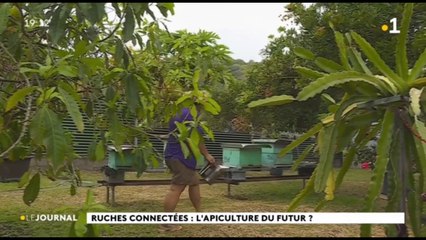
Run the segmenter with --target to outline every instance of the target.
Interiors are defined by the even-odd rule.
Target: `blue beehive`
[[[252,141],[253,143],[262,144],[267,144],[270,146],[268,147],[263,147],[262,150],[262,158],[261,156],[262,162],[262,166],[267,167],[272,167],[276,165],[292,165],[293,163],[293,155],[291,152],[281,157],[278,156],[279,152],[286,146],[292,142],[290,140],[282,139],[253,139]]]
[[[262,160],[262,148],[270,148],[270,145],[266,144],[251,144],[229,143],[222,144],[223,152],[223,164],[226,166],[235,168],[252,167],[260,167]]]
[[[121,145],[122,154],[119,153],[117,149],[113,146],[108,146],[108,167],[109,167],[116,170],[128,170],[132,169],[134,165],[136,160],[136,156],[132,153],[134,147],[130,145],[123,145],[122,147]]]

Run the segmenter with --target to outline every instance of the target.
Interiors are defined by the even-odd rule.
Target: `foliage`
[[[291,3],[285,6],[285,11],[282,15],[282,21],[292,21],[292,25],[284,22],[278,30],[278,34],[271,35],[268,45],[261,51],[265,59],[247,73],[247,89],[243,91],[245,96],[249,96],[249,101],[245,105],[252,101],[265,97],[284,94],[294,96],[304,87],[310,83],[322,70],[320,66],[324,66],[323,62],[327,59],[336,62],[340,61],[339,53],[335,50],[337,46],[334,40],[334,31],[328,26],[331,21],[336,30],[342,32],[348,32],[352,30],[363,36],[380,53],[383,60],[391,67],[395,67],[394,48],[398,35],[381,31],[381,25],[386,24],[391,28],[390,19],[394,17],[398,18],[398,30],[400,28],[403,4],[399,3],[367,3],[363,4],[351,3],[314,3],[309,5],[298,3]],[[318,116],[326,112],[331,105],[321,100],[319,95],[305,102],[296,102],[291,106],[276,106],[259,109],[253,109],[247,114],[255,129],[259,132],[262,127],[269,133],[288,131],[306,131],[318,120]],[[407,39],[407,58],[411,66],[414,62],[426,46],[424,25],[425,17],[422,13],[426,8],[426,3],[415,3],[414,9],[418,10],[413,13],[410,29],[410,35]],[[310,61],[296,56],[295,51],[289,51],[297,46],[307,49],[316,56],[321,56],[315,61]],[[327,93],[333,98],[342,98],[338,88],[330,88]],[[368,68],[376,71],[374,64],[366,61]]]
[[[144,14],[152,14],[153,4],[113,4],[109,7],[104,3],[46,3],[42,4],[28,3],[3,3],[0,8],[3,10],[0,42],[3,66],[10,71],[2,71],[1,82],[3,91],[0,96],[2,105],[2,126],[1,137],[11,141],[3,141],[0,151],[2,157],[14,159],[19,157],[14,152],[25,146],[27,152],[18,158],[26,157],[33,151],[37,159],[47,158],[49,166],[48,170],[39,172],[54,179],[63,171],[72,168],[72,161],[76,156],[73,150],[72,135],[63,128],[61,119],[70,115],[79,132],[84,132],[83,114],[87,115],[101,131],[99,141],[95,143],[98,155],[105,152],[106,144],[120,146],[126,142],[131,142],[136,135],[128,134],[129,128],[119,118],[120,111],[135,115],[140,119],[149,118],[152,109],[145,107],[145,103],[152,98],[152,94],[138,94],[150,92],[143,72],[130,63],[131,54],[126,45],[131,41],[134,45],[142,37],[134,28],[147,24]],[[173,5],[160,3],[155,5],[166,15],[173,10]],[[107,15],[107,10],[114,11],[119,18],[118,23],[114,25]],[[123,96],[127,96],[129,104],[122,110],[118,104]],[[106,111],[93,107],[102,104]],[[149,144],[145,141],[141,141],[141,148]],[[150,24],[158,24],[154,18]],[[144,46],[144,42],[139,41],[139,45]],[[34,184],[26,187],[39,187]]]
[[[104,231],[109,230],[108,225],[99,224],[99,225],[90,224],[86,224],[87,214],[89,212],[104,212],[108,210],[106,207],[100,204],[96,203],[94,199],[94,195],[93,191],[89,189],[86,196],[86,200],[82,208],[75,212],[77,216],[77,221],[72,223],[69,234],[70,237],[88,237],[99,236]]]
[[[363,211],[372,212],[384,179],[385,171],[389,171],[391,187],[387,210],[396,212],[401,211],[406,213],[414,235],[419,236],[421,232],[421,212],[422,206],[421,195],[424,191],[423,180],[426,173],[426,159],[422,139],[426,139],[424,132],[424,124],[418,117],[424,114],[421,99],[425,78],[421,78],[422,70],[426,64],[426,48],[415,62],[408,61],[406,49],[407,37],[411,35],[409,25],[413,12],[414,4],[405,4],[401,26],[401,33],[397,36],[395,55],[395,71],[382,59],[377,50],[370,45],[367,40],[354,31],[344,35],[338,31],[332,20],[330,26],[333,31],[338,49],[340,63],[320,57],[307,49],[293,48],[298,56],[314,62],[323,71],[313,77],[314,81],[302,89],[295,98],[296,101],[305,101],[333,87],[338,88],[345,94],[337,99],[326,98],[334,104],[319,122],[297,140],[283,150],[279,155],[284,155],[309,137],[315,135],[320,156],[319,164],[304,190],[298,195],[290,205],[289,210],[293,210],[304,196],[312,192],[325,192],[325,199],[318,204],[316,210],[320,210],[327,202],[332,200],[333,193],[339,188],[346,173],[354,160],[355,153],[378,135],[376,163],[367,194]],[[392,236],[408,236],[406,224],[387,226],[387,235]],[[335,153],[346,149],[343,166],[337,173],[332,164]],[[371,224],[361,225],[361,236],[371,236]],[[359,49],[368,60],[369,64],[364,61]],[[273,98],[263,99],[264,105]],[[370,68],[369,65],[374,65],[374,69]]]
[[[180,31],[173,33],[168,32],[163,20],[153,13],[156,8],[163,18],[174,13],[174,3],[1,3],[0,8],[0,86],[0,159],[6,158],[13,160],[34,156],[37,161],[44,159],[49,163],[47,168],[36,167],[34,171],[25,173],[19,185],[25,187],[23,199],[28,206],[35,201],[39,193],[41,174],[52,180],[64,175],[71,178],[70,194],[74,195],[81,181],[78,170],[73,166],[73,160],[78,157],[74,151],[72,133],[63,127],[64,118],[70,117],[81,134],[87,130],[82,118],[87,117],[95,127],[97,135],[89,149],[88,156],[94,160],[104,160],[107,145],[114,145],[121,155],[121,145],[126,144],[134,145],[133,153],[140,162],[157,161],[147,133],[159,119],[166,120],[183,106],[192,107],[195,102],[200,102],[207,113],[218,114],[220,106],[201,90],[208,84],[227,81],[223,64],[229,60],[228,49],[216,43],[218,36],[214,33],[202,31],[197,34]],[[165,85],[168,90],[178,85],[188,99],[168,101],[162,89]],[[135,163],[139,177],[145,169],[147,164]],[[209,132],[208,126],[197,118],[192,127],[201,125]],[[87,235],[79,224],[75,226],[77,235]],[[186,140],[198,144],[199,136],[188,136]],[[162,111],[165,106],[170,111]]]
[[[198,78],[196,81],[200,88],[212,91],[217,87],[225,85],[234,79],[227,67],[231,60],[229,56],[229,50],[226,46],[217,43],[218,35],[214,33],[201,30],[197,33],[191,33],[184,30],[180,30],[172,33],[161,29],[155,26],[141,30],[144,32],[156,32],[155,46],[145,51],[135,53],[134,59],[137,65],[146,67],[151,79],[153,79],[152,86],[157,94],[158,99],[151,99],[157,104],[158,112],[154,118],[153,124],[157,127],[162,127],[166,125],[169,118],[176,113],[177,107],[173,103],[186,92],[195,88],[194,84],[194,78]]]

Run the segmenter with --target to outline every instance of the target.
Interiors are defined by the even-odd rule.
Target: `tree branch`
[[[27,130],[29,124],[29,120],[31,115],[32,101],[33,100],[31,94],[28,98],[27,102],[27,106],[25,114],[25,117],[23,121],[23,125],[20,133],[18,138],[10,147],[0,154],[0,158],[3,158],[20,143],[21,140],[24,136]],[[0,46],[11,59],[17,64],[19,63],[16,60],[13,56],[4,45],[4,44],[0,42]],[[23,73],[21,73],[28,87],[31,85],[29,80],[27,76]]]
[[[108,35],[103,39],[98,41],[98,43],[101,43],[105,41],[111,37],[112,37],[114,33],[118,30],[121,25],[123,17],[124,17],[124,14],[122,14],[122,15],[119,20],[119,21],[116,25],[116,26],[110,34]]]

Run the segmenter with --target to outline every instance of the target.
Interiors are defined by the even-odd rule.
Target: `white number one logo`
[[[400,30],[397,30],[397,18],[393,18],[389,21],[392,23],[393,23],[393,29],[388,32],[392,34],[396,34],[400,33]]]

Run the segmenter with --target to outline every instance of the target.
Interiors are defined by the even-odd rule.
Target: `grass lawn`
[[[33,237],[67,237],[71,222],[46,222],[24,221],[19,220],[20,215],[61,213],[71,214],[83,205],[88,187],[93,190],[97,202],[106,205],[111,212],[163,212],[162,203],[169,186],[138,186],[116,187],[116,205],[112,207],[106,204],[106,191],[105,187],[98,186],[97,181],[103,179],[103,173],[97,172],[82,172],[84,186],[79,188],[75,197],[69,194],[69,185],[65,180],[53,182],[45,178],[42,179],[42,187],[38,199],[29,207],[22,201],[23,189],[18,189],[16,182],[0,184],[0,236],[20,237],[24,236]],[[263,225],[243,224],[222,224],[218,225],[210,224],[183,224],[183,230],[172,233],[159,233],[157,224],[118,224],[109,226],[109,230],[102,236],[121,237],[159,237],[163,236],[192,237],[350,237],[359,237],[359,225],[341,224],[268,224]],[[227,197],[227,184],[201,185],[203,211],[208,212],[284,212],[291,201],[302,188],[302,180],[286,180],[284,181],[258,182],[248,182],[232,187],[232,198]],[[363,206],[363,202],[371,175],[371,171],[359,169],[351,169],[337,193],[334,201],[323,208],[322,212],[359,212]],[[317,202],[323,198],[323,194],[314,194],[305,199],[297,210],[299,212],[312,212]],[[194,212],[185,189],[177,208],[178,212]],[[170,178],[167,173],[144,173],[140,179],[149,179]],[[385,236],[384,225],[373,225],[373,236],[380,237]],[[376,212],[384,212],[386,200],[378,199]],[[126,179],[136,179],[135,173],[126,173]]]

